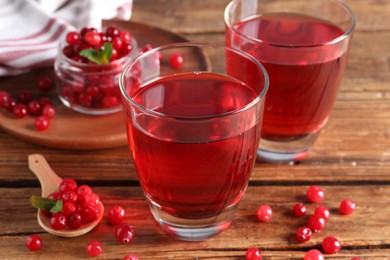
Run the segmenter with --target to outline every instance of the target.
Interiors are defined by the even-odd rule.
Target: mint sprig
[[[86,49],[81,51],[79,55],[86,58],[91,61],[97,64],[108,64],[112,55],[113,51],[112,43],[105,43],[102,48],[99,48],[98,50],[91,48]]]
[[[30,202],[33,207],[44,210],[48,210],[52,213],[57,213],[61,211],[62,211],[63,205],[63,204],[62,200],[56,200],[49,198],[37,196],[34,195],[30,197]]]

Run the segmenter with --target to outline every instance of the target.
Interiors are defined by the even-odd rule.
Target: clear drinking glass
[[[128,64],[121,76],[120,82],[130,150],[140,183],[154,217],[164,230],[180,239],[192,241],[203,240],[224,230],[230,225],[236,208],[243,195],[256,159],[256,154],[259,143],[264,99],[268,86],[268,77],[262,65],[254,58],[240,51],[213,44],[187,43],[180,43],[160,47],[142,54]],[[183,57],[185,63],[179,68],[173,68],[168,60],[178,54]],[[245,70],[252,70],[252,75],[245,74]],[[240,62],[240,67],[231,61]]]
[[[226,8],[225,13],[226,35],[226,46],[241,50],[253,56],[263,64],[269,74],[270,84],[265,106],[260,148],[258,154],[261,159],[272,162],[287,162],[299,160],[305,158],[328,119],[332,109],[346,65],[352,35],[355,25],[355,16],[348,6],[340,0],[233,0]]]

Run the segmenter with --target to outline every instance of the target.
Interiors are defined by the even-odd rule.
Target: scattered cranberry
[[[328,236],[323,239],[322,246],[323,251],[328,254],[334,254],[341,250],[341,243],[334,237]]]
[[[42,110],[42,115],[47,117],[50,118],[54,118],[56,113],[56,111],[54,107],[52,105],[48,104],[44,106]]]
[[[340,208],[339,206],[340,211],[343,215],[347,215],[351,214],[355,211],[356,207],[356,206],[355,202],[349,199],[344,199],[340,204]]]
[[[260,260],[262,259],[262,255],[260,250],[258,248],[254,247],[250,247],[246,252],[245,259],[248,260]]]
[[[52,81],[50,77],[46,76],[43,76],[39,78],[38,83],[38,89],[42,92],[47,92],[51,90],[52,86]]]
[[[39,102],[42,108],[49,104],[51,105],[50,99],[46,97],[41,97],[39,100]]]
[[[127,254],[129,255],[124,256],[123,260],[139,260],[139,258],[135,255],[131,254]]]
[[[68,178],[63,178],[59,186],[59,191],[61,194],[67,191],[75,191],[77,187],[77,183],[74,179]]]
[[[309,227],[303,226],[304,227],[299,227],[295,235],[297,241],[301,243],[305,242],[309,240],[310,240],[312,233],[311,229]]]
[[[118,224],[122,223],[123,220],[125,215],[125,210],[120,206],[114,206],[110,208],[108,212],[107,217],[109,223],[114,225],[118,225]]]
[[[317,205],[315,209],[315,214],[318,214],[324,217],[326,221],[330,218],[330,212],[328,208],[324,206],[321,205]]]
[[[9,93],[5,91],[0,91],[0,107],[4,107],[4,103],[8,101],[11,98]]]
[[[50,221],[51,227],[55,230],[64,230],[66,228],[67,224],[67,219],[65,215],[66,214],[60,213],[56,213],[51,216]]]
[[[319,250],[314,249],[307,251],[304,257],[304,260],[323,260],[325,259],[323,255]]]
[[[27,90],[22,90],[24,91],[19,92],[18,97],[19,101],[24,104],[27,105],[32,99],[32,94],[31,92]]]
[[[36,251],[40,249],[41,249],[42,245],[42,240],[40,236],[38,235],[30,235],[26,240],[26,244],[27,248],[31,251]]]
[[[130,243],[134,238],[134,230],[132,226],[125,224],[120,224],[116,226],[115,231],[115,236],[117,241],[124,244],[126,243]]]
[[[294,205],[292,209],[293,214],[297,217],[302,217],[306,215],[307,210],[306,206],[302,203],[298,203]]]
[[[38,101],[32,100],[34,101],[29,102],[28,107],[27,105],[28,113],[31,115],[36,116],[41,114],[41,110],[42,111],[40,102]]]
[[[308,220],[307,225],[313,232],[318,232],[322,230],[325,226],[326,222],[325,218],[321,215],[317,214],[313,214],[315,215],[310,216]]]
[[[27,107],[25,105],[21,104],[16,104],[13,109],[13,114],[18,118],[25,118],[23,117],[27,116]]]
[[[41,116],[37,118],[35,122],[35,127],[37,131],[43,131],[48,129],[50,125],[50,123],[49,118],[48,118],[45,116]]]
[[[103,248],[101,243],[97,241],[93,241],[88,244],[86,248],[87,254],[92,257],[93,257],[97,256],[101,254],[103,250]]]
[[[12,113],[13,112],[13,108],[15,107],[17,103],[15,99],[11,97],[10,98],[3,100],[3,107],[7,109],[8,111]]]
[[[169,63],[172,68],[178,69],[182,67],[184,62],[184,59],[182,55],[178,53],[174,53],[170,55],[169,59]]]
[[[272,213],[272,208],[267,205],[262,205],[258,208],[257,213],[257,217],[260,221],[264,222],[268,222],[272,217],[273,211]]]
[[[323,189],[319,186],[315,185],[313,185],[309,187],[307,191],[307,197],[310,202],[320,202],[324,199],[325,193]]]

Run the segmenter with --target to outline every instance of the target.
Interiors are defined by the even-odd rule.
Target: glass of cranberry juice
[[[226,46],[243,51],[253,56],[263,64],[269,74],[270,84],[265,105],[260,147],[258,153],[260,159],[271,162],[290,162],[305,158],[328,119],[338,91],[346,65],[352,35],[355,25],[355,16],[346,4],[340,0],[274,0],[270,1],[260,0],[234,0],[225,8]]]
[[[203,240],[225,230],[231,223],[235,210],[245,191],[256,157],[257,148],[259,144],[264,99],[268,86],[268,77],[264,68],[257,60],[244,52],[213,44],[180,43],[157,48],[142,54],[128,64],[121,75],[120,83],[130,151],[139,180],[154,217],[164,230],[182,240],[194,241]],[[239,61],[242,66],[236,67],[230,61]],[[245,68],[252,71],[251,75],[243,73]]]

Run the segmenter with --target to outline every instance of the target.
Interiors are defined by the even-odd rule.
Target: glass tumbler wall
[[[236,208],[244,193],[255,161],[260,135],[264,98],[268,85],[268,77],[262,65],[254,58],[242,52],[221,46],[209,44],[184,43],[160,47],[142,54],[127,66],[121,76],[120,82],[130,150],[140,183],[155,218],[165,231],[180,239],[192,241],[203,240],[224,230],[230,225]],[[183,67],[173,68],[168,64],[172,54],[180,54],[184,59]],[[242,72],[251,69],[251,76]],[[241,65],[237,67],[232,61],[239,61]]]
[[[265,67],[270,79],[270,87],[266,99],[262,132],[262,140],[258,154],[261,159],[272,162],[289,162],[305,158],[328,119],[332,109],[347,62],[348,52],[350,46],[351,36],[355,26],[355,16],[346,4],[339,0],[232,0],[225,10],[226,38],[227,46],[244,51],[258,59]]]

